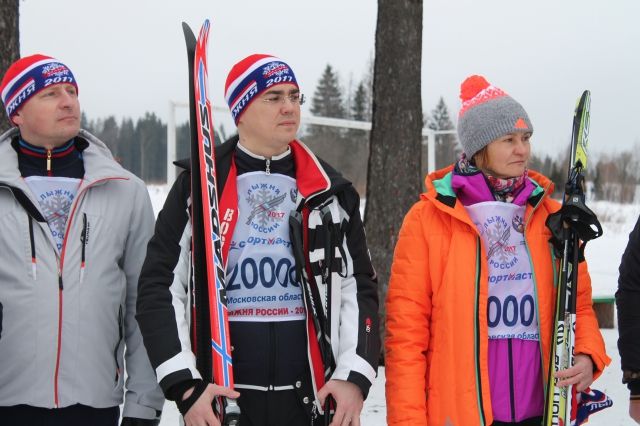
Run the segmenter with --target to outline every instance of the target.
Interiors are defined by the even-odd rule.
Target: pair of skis
[[[222,253],[222,244],[218,211],[218,203],[213,128],[208,89],[207,49],[210,24],[208,20],[203,24],[197,41],[189,25],[182,23],[187,48],[189,71],[189,90],[191,147],[191,201],[193,282],[195,297],[195,303],[193,309],[193,340],[194,351],[197,355],[197,367],[204,379],[225,387],[234,388],[225,283],[225,271]],[[240,410],[235,400],[228,398],[220,397],[215,400],[215,412],[223,426],[235,426],[239,424]]]
[[[566,184],[563,205],[560,211],[549,216],[547,224],[553,235],[551,241],[554,245],[557,253],[561,253],[561,272],[558,285],[550,360],[546,385],[547,392],[543,426],[567,426],[576,424],[577,408],[575,385],[559,388],[555,384],[562,379],[555,379],[553,373],[573,367],[574,363],[574,356],[576,321],[576,305],[578,294],[578,263],[584,260],[584,249],[588,241],[602,235],[602,229],[595,215],[585,204],[585,173],[587,169],[587,163],[590,105],[590,91],[585,91],[577,103],[574,116],[568,179]]]

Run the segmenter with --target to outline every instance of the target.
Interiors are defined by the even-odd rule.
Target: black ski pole
[[[330,379],[332,372],[331,324],[331,304],[332,270],[333,258],[335,255],[335,250],[333,238],[333,224],[330,206],[328,205],[321,210],[320,215],[324,230],[324,264],[322,268],[322,275],[325,286],[325,330],[324,334],[325,340],[325,353],[324,357],[325,361],[325,385]],[[325,401],[324,412],[325,410],[325,426],[329,425],[331,421],[331,395],[328,395]]]

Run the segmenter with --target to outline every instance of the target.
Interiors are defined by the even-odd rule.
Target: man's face
[[[299,90],[294,84],[281,84],[268,89],[252,102],[242,115],[238,123],[238,128],[242,144],[253,153],[267,157],[283,153],[290,142],[294,140],[300,123],[300,105],[298,101],[293,102],[288,96],[299,94]]]
[[[60,146],[77,135],[79,130],[81,115],[80,107],[75,86],[68,84],[56,84],[41,90],[28,100],[13,117],[13,121],[19,126],[21,134],[24,140],[34,145],[50,149]]]

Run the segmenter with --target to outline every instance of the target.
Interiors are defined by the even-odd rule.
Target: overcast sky
[[[213,105],[224,106],[224,82],[232,65],[252,53],[269,53],[284,59],[293,69],[303,92],[311,96],[328,62],[339,72],[345,90],[351,78],[356,85],[366,73],[368,60],[374,52],[377,2],[373,0],[280,0],[272,3],[261,0],[146,0],[89,1],[85,0],[21,0],[20,5],[20,39],[22,56],[40,53],[53,56],[70,67],[78,81],[82,108],[91,119],[109,116],[138,118],[149,110],[167,121],[169,100],[186,101],[188,97],[186,56],[181,24],[185,20],[197,34],[205,18],[212,20],[209,50],[210,97]],[[568,146],[574,102],[586,88],[592,91],[590,150],[600,152],[629,149],[640,140],[638,113],[640,109],[640,1],[634,0],[458,0],[424,1],[422,69],[422,99],[424,112],[430,112],[442,95],[455,121],[460,107],[459,86],[468,75],[480,74],[524,105],[534,125],[533,152],[554,154]],[[229,134],[231,120],[218,113],[213,120],[224,123]],[[178,114],[178,121],[187,120],[185,111]],[[302,115],[311,113],[306,105]]]

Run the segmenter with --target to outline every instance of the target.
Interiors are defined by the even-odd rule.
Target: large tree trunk
[[[20,55],[19,48],[19,0],[0,0],[0,80],[3,78],[7,70],[12,63],[19,59]],[[4,107],[0,115],[0,134],[9,129],[13,126],[6,115]]]
[[[421,131],[423,124],[421,93],[421,62],[423,6],[422,0],[378,0],[378,12],[375,53],[372,127],[367,182],[367,200],[365,214],[365,226],[373,264],[378,276],[380,304],[381,336],[384,342],[385,302],[396,240],[404,217],[416,201],[421,190]]]

